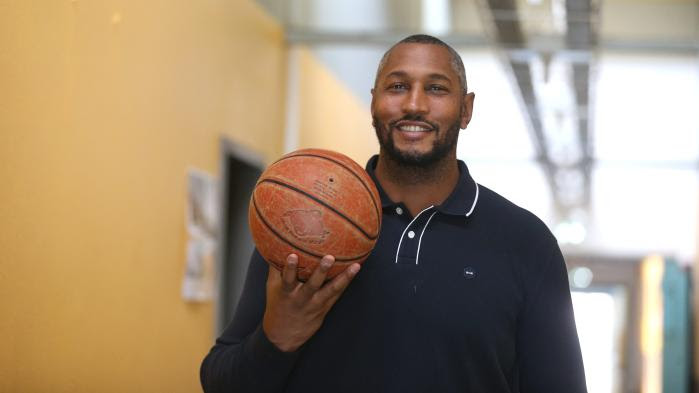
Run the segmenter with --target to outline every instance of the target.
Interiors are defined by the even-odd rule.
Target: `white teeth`
[[[428,128],[423,127],[415,125],[404,125],[399,128],[403,131],[412,132],[421,132],[428,131]]]

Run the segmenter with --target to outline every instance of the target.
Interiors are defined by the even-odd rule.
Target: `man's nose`
[[[420,114],[428,113],[429,109],[426,94],[422,88],[412,88],[409,92],[403,104],[403,110],[405,113]]]

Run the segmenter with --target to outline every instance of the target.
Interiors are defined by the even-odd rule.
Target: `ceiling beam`
[[[334,31],[311,29],[303,29],[290,27],[285,33],[286,41],[291,44],[318,45],[373,45],[385,48],[415,32],[398,30],[384,31]],[[603,51],[663,54],[695,55],[699,54],[699,42],[688,40],[666,40],[662,41],[619,39],[598,39],[595,49]],[[590,49],[573,49],[568,46],[564,37],[553,35],[538,34],[527,36],[527,40],[522,43],[500,43],[502,50],[517,52],[518,56],[531,58],[538,57],[541,52],[555,52],[557,56],[569,58],[573,61],[586,62],[590,55]],[[491,48],[491,41],[481,34],[467,33],[451,33],[438,36],[442,39],[458,49],[486,49]]]
[[[557,181],[557,169],[551,158],[547,139],[545,135],[541,114],[540,104],[535,93],[530,64],[530,60],[516,51],[509,50],[512,48],[526,48],[527,40],[517,16],[518,12],[515,0],[483,0],[479,3],[483,19],[489,20],[491,29],[491,44],[495,46],[502,55],[506,69],[510,70],[511,76],[524,108],[525,117],[528,121],[533,144],[536,152],[536,158],[544,173],[550,190],[555,213],[558,217],[566,214],[566,206],[560,192],[560,181]],[[507,18],[501,18],[503,13],[508,14]]]
[[[576,114],[579,142],[580,158],[576,168],[582,181],[582,194],[577,206],[571,206],[570,209],[575,207],[585,210],[589,209],[591,194],[592,149],[590,125],[591,109],[589,104],[591,83],[590,76],[590,69],[593,62],[592,56],[589,62],[584,62],[571,64],[572,74],[571,84],[574,92],[574,96],[578,110]],[[598,20],[598,12],[590,0],[566,0],[566,12],[567,18],[566,41],[568,48],[575,50],[592,51],[596,49],[597,43],[596,24],[593,23]]]

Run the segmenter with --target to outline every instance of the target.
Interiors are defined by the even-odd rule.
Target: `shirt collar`
[[[462,160],[457,160],[460,175],[456,186],[448,198],[442,204],[435,207],[438,211],[446,214],[464,216],[469,217],[475,209],[479,195],[479,186],[471,176],[466,165]],[[375,170],[379,155],[374,155],[369,160],[366,166],[366,170],[374,182],[379,192],[383,208],[396,206],[398,203],[391,200],[382,188],[375,175]]]

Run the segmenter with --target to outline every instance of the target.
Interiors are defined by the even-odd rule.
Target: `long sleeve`
[[[583,393],[587,392],[581,353],[575,322],[565,263],[558,246],[554,241],[548,252],[544,251],[544,255],[549,254],[548,259],[528,279],[532,286],[528,294],[525,307],[520,317],[517,341],[519,362],[520,386],[520,393]]]
[[[268,265],[256,250],[252,255],[243,291],[233,319],[203,361],[200,371],[201,384],[206,393],[233,392],[253,392],[257,393],[274,392],[281,392],[298,356],[298,352],[284,353],[274,346],[265,335],[261,324],[264,313],[266,297],[265,293]]]

